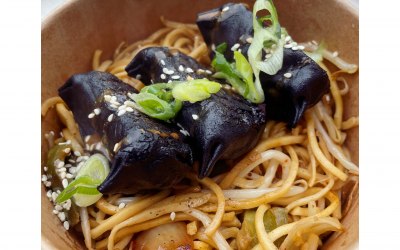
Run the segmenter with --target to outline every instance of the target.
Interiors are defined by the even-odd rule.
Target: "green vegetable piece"
[[[100,154],[94,154],[89,158],[81,168],[77,174],[76,179],[69,184],[59,195],[56,200],[57,203],[61,203],[73,197],[75,204],[81,207],[85,207],[91,205],[101,198],[102,194],[96,188],[102,183],[109,173],[109,164],[107,158]]]
[[[58,189],[62,189],[62,183],[60,178],[56,171],[56,167],[54,164],[57,159],[61,161],[65,161],[66,156],[68,155],[64,150],[71,147],[70,145],[66,144],[56,144],[48,151],[47,158],[46,166],[48,167],[47,173],[51,175],[51,186],[54,190]]]
[[[224,54],[227,48],[227,43],[225,42],[220,44],[216,47],[215,51],[220,52],[218,53]]]
[[[180,83],[175,86],[172,91],[172,94],[174,98],[180,101],[188,101],[193,103],[207,99],[213,94],[218,92],[220,90],[221,86],[219,83],[207,80],[208,79],[195,79],[197,80],[192,80],[185,82]]]

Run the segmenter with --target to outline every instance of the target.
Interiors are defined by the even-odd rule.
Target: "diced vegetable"
[[[247,210],[244,214],[244,218],[241,229],[238,233],[237,240],[238,248],[241,250],[254,248],[253,247],[258,244],[255,227],[255,210]],[[284,208],[274,207],[276,208],[269,209],[265,214],[263,220],[266,232],[270,232],[280,226],[288,223],[288,216]],[[274,242],[278,247],[283,241],[283,237]]]

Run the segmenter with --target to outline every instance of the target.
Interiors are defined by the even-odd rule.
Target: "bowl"
[[[42,22],[42,40],[41,61],[42,89],[41,96],[42,102],[47,98],[57,95],[57,90],[72,74],[90,71],[93,52],[97,49],[103,50],[102,58],[109,58],[121,41],[132,42],[144,38],[162,26],[159,16],[163,16],[170,20],[194,23],[198,12],[220,6],[228,1],[216,0],[190,1],[180,0],[120,0],[116,1],[98,0],[71,0],[59,8]],[[275,2],[278,11],[281,24],[287,28],[292,37],[299,42],[314,40],[327,42],[330,50],[339,52],[342,58],[352,63],[358,64],[358,8],[350,3],[342,0],[304,0],[300,2],[296,0],[280,0]],[[41,207],[41,225],[42,249],[84,249],[83,240],[73,233],[66,231],[58,219],[52,212],[52,205],[47,198],[45,189],[42,184]],[[324,246],[325,249],[358,249],[358,207],[358,190],[354,195],[352,204],[349,211],[342,220],[346,230],[339,234],[333,234]],[[358,114],[358,73],[347,77],[350,88],[349,94],[344,97],[345,109],[344,118]],[[41,150],[43,163],[48,149],[43,133],[50,130],[59,132],[59,126],[54,112],[50,112],[48,116],[42,119],[42,142]],[[347,145],[352,153],[352,159],[358,165],[358,127],[348,132]],[[253,1],[239,1],[246,2],[251,6]]]

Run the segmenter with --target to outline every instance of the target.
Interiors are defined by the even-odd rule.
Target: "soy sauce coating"
[[[138,93],[135,89],[124,83],[114,76],[108,73],[93,71],[83,74],[73,75],[59,90],[59,94],[74,114],[75,119],[81,129],[83,135],[89,135],[95,132],[102,136],[102,140],[112,155],[112,164],[110,173],[98,189],[102,194],[113,194],[117,193],[132,194],[142,191],[148,190],[168,188],[179,182],[190,169],[193,163],[191,148],[185,141],[185,136],[179,133],[179,129],[174,125],[155,120],[141,113],[134,110],[118,117],[118,110],[103,96],[107,95],[116,97],[115,102],[122,104],[128,100],[127,93]],[[92,113],[94,109],[99,109],[101,113],[89,119],[88,114]],[[113,118],[109,120],[111,114]]]
[[[294,127],[298,122],[306,110],[316,104],[329,90],[329,79],[327,73],[316,63],[303,52],[300,50],[284,49],[283,68],[275,74],[271,76],[261,72],[260,77],[265,96],[267,120],[271,119],[286,122],[289,127]],[[243,4],[227,4],[218,8],[203,12],[198,14],[197,24],[211,52],[209,53],[213,56],[212,48],[223,43],[227,43],[227,49],[224,54],[227,59],[232,61],[233,53],[232,49],[241,50],[242,54],[247,57],[247,54],[253,34],[252,21],[252,12],[247,9]]]
[[[222,88],[217,94],[213,94],[210,98],[197,103],[184,102],[182,109],[178,114],[174,121],[184,129],[183,132],[188,132],[190,135],[192,148],[195,153],[195,158],[200,162],[199,173],[199,177],[204,177],[210,174],[215,164],[218,160],[238,158],[253,148],[258,141],[265,127],[265,104],[257,105],[252,104],[239,95],[228,89]],[[126,70],[131,77],[140,73],[144,84],[148,85],[154,82],[166,82],[159,74],[164,67],[180,73],[182,79],[192,78],[197,79],[206,77],[210,78],[210,74],[203,72],[205,68],[192,58],[179,52],[172,52],[168,48],[160,47],[150,47],[139,52],[127,67]],[[194,72],[180,71],[179,66],[186,68],[192,68]],[[160,63],[161,58],[166,63],[164,65]],[[148,67],[149,63],[152,67]],[[200,71],[197,69],[204,69]]]

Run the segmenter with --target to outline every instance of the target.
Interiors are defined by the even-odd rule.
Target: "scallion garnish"
[[[210,95],[218,92],[221,87],[219,83],[211,81],[207,79],[196,79],[183,82],[179,81],[168,83],[157,83],[143,88],[140,93],[136,94],[130,95],[131,99],[135,102],[135,108],[141,112],[153,118],[161,120],[167,121],[175,117],[182,107],[182,101],[188,101],[192,103],[204,100],[210,97]]]

